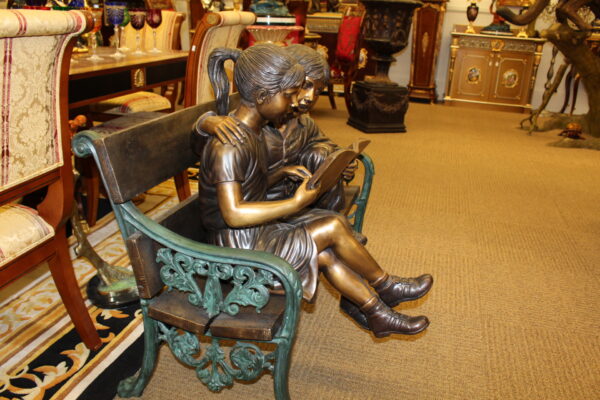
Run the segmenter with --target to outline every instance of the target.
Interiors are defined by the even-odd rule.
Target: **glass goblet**
[[[120,31],[120,42],[121,46],[119,48],[120,51],[125,52],[129,52],[130,50],[126,43],[126,37],[125,30],[126,26],[130,23],[130,16],[129,9],[125,7],[124,14],[124,18],[123,22],[119,25]]]
[[[130,9],[130,19],[131,25],[136,31],[136,50],[131,54],[136,55],[142,55],[146,53],[142,51],[141,43],[141,39],[140,32],[143,28],[145,24],[146,18],[146,9]]]
[[[122,2],[106,2],[105,4],[108,22],[114,26],[116,48],[114,53],[110,56],[117,58],[121,58],[125,56],[119,49],[120,45],[118,26],[123,22],[124,18],[124,12],[126,7],[126,3]]]
[[[93,27],[88,36],[88,46],[91,50],[91,54],[88,58],[88,60],[93,61],[98,61],[103,59],[96,54],[97,46],[97,32],[101,29],[102,23],[103,9],[98,7],[89,9],[92,15],[93,21]]]
[[[160,53],[161,51],[157,46],[156,30],[160,25],[162,21],[162,14],[161,9],[148,9],[146,15],[146,21],[148,25],[152,28],[153,38],[153,48],[148,52],[153,53]]]

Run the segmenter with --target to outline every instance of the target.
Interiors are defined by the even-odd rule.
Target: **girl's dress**
[[[337,215],[334,211],[319,209],[307,209],[289,218],[270,222],[260,225],[241,228],[234,228],[227,226],[219,210],[216,188],[217,184],[227,182],[240,182],[244,201],[249,202],[262,202],[267,201],[269,162],[266,144],[262,132],[258,136],[242,124],[239,125],[248,131],[247,140],[235,146],[221,143],[217,138],[211,138],[204,147],[200,165],[199,182],[199,199],[201,203],[203,224],[207,232],[209,242],[216,245],[235,248],[260,250],[272,253],[286,260],[299,273],[302,283],[304,300],[313,301],[318,283],[317,247],[306,228],[308,224],[329,215]]]

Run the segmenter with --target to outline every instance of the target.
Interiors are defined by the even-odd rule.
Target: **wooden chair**
[[[137,92],[98,102],[90,107],[94,119],[103,121],[108,119],[115,118],[121,115],[137,112],[165,111],[170,112],[174,111],[177,97],[177,88],[174,84],[161,89],[161,94],[143,91]],[[162,10],[162,23],[157,29],[157,48],[163,51],[181,50],[180,32],[182,24],[185,18],[185,14],[169,10]],[[150,50],[154,46],[152,29],[146,25],[140,32],[141,46],[144,51]],[[136,31],[129,23],[124,30],[125,43],[132,52],[136,49]]]
[[[347,7],[340,24],[334,59],[330,62],[331,68],[331,75],[328,87],[328,95],[332,109],[336,109],[334,89],[334,84],[343,84],[344,90],[344,97],[347,107],[349,108],[351,88],[352,83],[359,67],[360,55],[360,31],[363,15],[363,11],[358,8]]]
[[[196,118],[204,112],[216,109],[212,102],[187,108],[112,134],[106,135],[92,130],[79,133],[73,138],[73,150],[78,157],[93,156],[105,184],[130,257],[138,286],[143,318],[145,343],[142,367],[138,374],[120,382],[118,392],[121,397],[141,396],[154,368],[159,344],[166,342],[180,361],[195,369],[198,377],[214,392],[232,384],[233,380],[254,381],[266,370],[273,372],[275,397],[288,400],[288,376],[290,357],[300,311],[301,285],[297,272],[285,261],[268,253],[219,247],[203,243],[203,233],[199,201],[196,195],[178,204],[157,222],[147,217],[130,201],[136,196],[195,163],[197,158],[190,145],[190,133]],[[275,279],[282,284],[284,294],[274,294],[269,291]],[[270,343],[276,346],[267,350],[250,342]],[[209,337],[210,342],[200,342],[199,336]],[[131,151],[122,152],[125,146]],[[233,340],[235,345],[227,346]]]
[[[252,25],[256,19],[256,15],[250,12],[230,11],[205,13],[196,27],[194,36],[192,40],[187,66],[184,93],[184,107],[195,105],[214,100],[214,95],[207,71],[208,57],[215,48],[222,47],[236,48],[241,34],[248,25]]]
[[[77,331],[88,348],[97,349],[101,343],[83,300],[70,258],[65,228],[65,224],[73,210],[73,174],[70,149],[70,131],[68,123],[68,74],[74,38],[91,26],[91,14],[75,11],[16,10],[0,10],[0,39],[3,55],[0,59],[0,69],[2,77],[2,91],[0,95],[2,114],[0,133],[2,148],[2,161],[0,171],[0,286],[8,283],[42,262],[47,261],[56,286]],[[35,209],[17,203],[21,197],[46,187],[47,195]]]

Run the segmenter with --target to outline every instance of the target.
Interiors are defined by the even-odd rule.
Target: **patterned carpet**
[[[137,305],[121,310],[100,309],[87,302],[91,316],[102,338],[103,346],[97,351],[91,352],[81,342],[71,323],[61,302],[47,267],[41,266],[40,276],[17,292],[1,298],[0,306],[0,399],[71,399],[78,398],[93,399],[112,398],[116,392],[116,382],[105,383],[101,378],[106,368],[139,338],[143,330]],[[90,232],[89,240],[101,257],[112,265],[128,266],[128,260],[118,228],[111,213],[99,221]],[[144,203],[140,207],[150,215],[158,215],[177,202],[173,185],[168,181],[147,193]],[[95,268],[84,258],[78,258],[72,253],[76,274],[86,301],[87,297],[85,289],[87,283],[95,274]],[[123,374],[136,372],[137,366],[127,361]],[[98,379],[95,390],[86,392],[89,385]]]

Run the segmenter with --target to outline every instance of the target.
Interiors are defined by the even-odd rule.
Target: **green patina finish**
[[[267,286],[273,286],[274,280],[272,273],[262,270],[256,271],[248,266],[234,266],[230,264],[215,262],[209,262],[180,253],[174,253],[166,247],[157,251],[157,262],[164,264],[160,271],[161,279],[169,288],[191,293],[188,297],[189,302],[206,310],[210,318],[223,312],[234,315],[239,311],[239,306],[255,306],[258,313],[269,301],[269,290]],[[220,281],[230,281],[233,285],[233,290],[223,299]],[[194,275],[207,277],[204,294],[200,289]]]
[[[375,173],[373,161],[366,153],[360,153],[357,159],[363,164],[364,170],[364,178],[360,193],[354,203],[356,207],[355,211],[348,216],[352,226],[355,231],[362,233],[362,228],[367,205],[370,194],[373,178]]]
[[[228,363],[225,352],[221,347],[219,338],[212,338],[211,344],[207,347],[202,356],[197,356],[201,351],[200,342],[196,336],[187,332],[181,333],[176,329],[159,322],[159,338],[167,342],[175,356],[182,362],[195,369],[198,377],[211,391],[219,392],[225,387],[233,385],[233,380],[249,381],[254,380],[266,370],[272,370],[272,361],[275,357],[276,351],[265,355],[256,345],[244,342],[237,342],[230,350]]]

